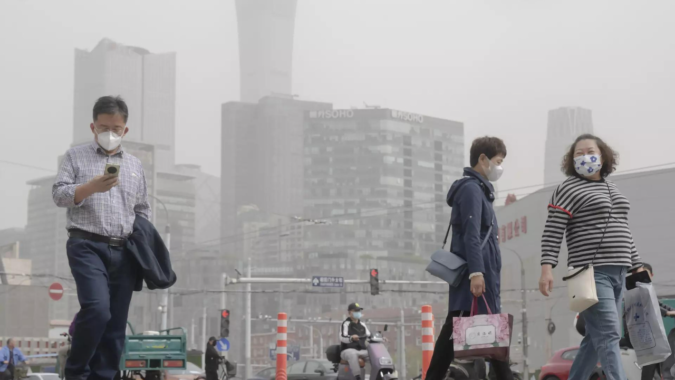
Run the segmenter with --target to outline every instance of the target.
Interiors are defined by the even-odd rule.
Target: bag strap
[[[576,272],[562,278],[562,281],[567,281],[573,278],[574,278],[582,273],[590,267],[590,264],[587,264],[582,267]]]
[[[492,212],[491,223],[488,231],[484,239],[481,244],[480,249],[482,250],[491,234],[493,228],[495,216],[494,214],[494,210],[492,210]],[[446,233],[442,244],[441,249],[444,249],[448,239],[452,226],[452,219],[450,219]],[[479,186],[480,185],[482,189],[484,186],[483,184],[479,182]],[[465,181],[464,183],[459,186],[464,186],[464,184],[469,181]]]
[[[592,265],[600,249],[606,233],[609,223],[611,219],[611,215],[613,210],[613,206],[612,193],[608,182],[606,182],[610,203],[610,208],[608,214],[606,225],[604,229],[602,234],[601,239],[595,252],[591,261],[590,265]]]
[[[493,218],[493,220],[486,235],[481,244],[480,249],[482,250],[487,242],[487,241],[491,234],[493,228],[494,220]],[[451,229],[451,223],[450,223],[447,230],[446,235],[441,248],[444,249],[444,248],[447,243],[448,236]]]
[[[477,302],[478,298],[474,297],[472,301],[471,312],[470,316],[472,317],[478,313],[478,306]],[[485,303],[488,313],[488,315],[492,315],[492,312],[488,304],[484,294],[483,293],[482,298]]]

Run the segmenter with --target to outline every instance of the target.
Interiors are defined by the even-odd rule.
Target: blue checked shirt
[[[136,214],[150,220],[151,216],[151,210],[148,201],[146,180],[140,160],[122,149],[109,157],[95,141],[89,144],[73,147],[67,151],[52,189],[53,199],[57,206],[68,208],[66,229],[78,229],[92,233],[109,237],[125,238],[133,232],[133,226]],[[103,174],[107,163],[120,164],[119,184],[107,192],[103,193],[95,193],[78,204],[74,202],[75,190],[78,186],[86,183],[95,177]]]

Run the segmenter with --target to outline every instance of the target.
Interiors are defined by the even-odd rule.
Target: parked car
[[[579,350],[579,347],[570,347],[572,348],[567,348],[557,351],[549,361],[542,367],[539,380],[567,380],[573,362]]]
[[[333,363],[327,360],[315,359],[307,360],[289,363],[287,370],[287,380],[334,380],[337,378],[337,374],[333,368]]]
[[[204,379],[206,378],[205,373],[201,368],[190,362],[186,362],[186,369],[177,369],[165,370],[164,379],[167,380],[193,380]]]
[[[258,372],[250,378],[248,379],[251,380],[274,380],[276,376],[276,367],[270,367],[262,370]]]

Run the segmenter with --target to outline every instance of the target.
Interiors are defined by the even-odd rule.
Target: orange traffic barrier
[[[425,305],[421,307],[422,317],[422,380],[426,380],[427,371],[432,359],[434,348],[434,323],[432,311],[432,307],[429,305]]]
[[[278,313],[277,334],[276,357],[276,380],[287,380],[287,317],[286,313]]]

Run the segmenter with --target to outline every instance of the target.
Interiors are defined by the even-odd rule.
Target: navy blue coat
[[[149,290],[159,289],[167,289],[176,283],[177,277],[171,266],[170,255],[159,233],[151,222],[144,218],[137,216],[135,219],[132,234],[129,236],[125,245],[125,249],[132,254],[139,266],[134,291],[141,291],[143,287],[144,279]]]
[[[493,185],[472,168],[465,168],[463,178],[454,182],[447,195],[447,203],[452,209],[451,217],[452,229],[451,251],[466,260],[468,268],[467,278],[456,288],[450,287],[449,298],[449,311],[470,311],[473,297],[470,291],[470,282],[468,275],[477,272],[483,273],[486,286],[485,297],[490,308],[493,313],[499,313],[501,304],[500,291],[501,256],[498,243],[498,226],[492,203],[494,199],[494,189]],[[479,314],[487,314],[487,309],[484,302],[481,298],[478,303],[479,307]],[[480,247],[489,229],[491,224],[494,228],[481,252]]]

